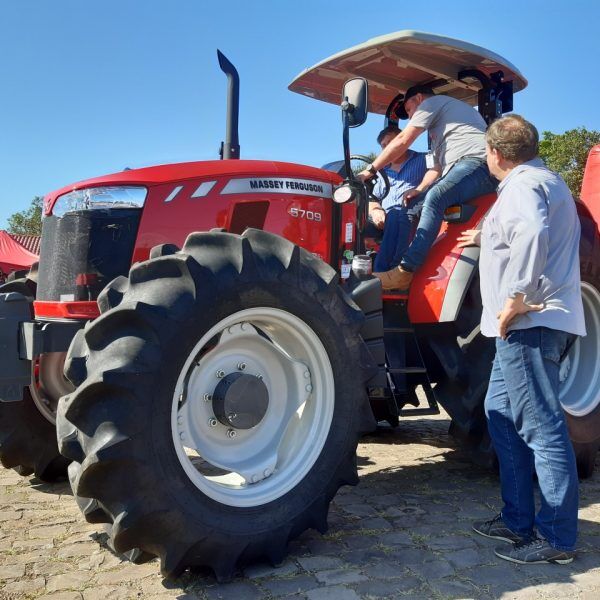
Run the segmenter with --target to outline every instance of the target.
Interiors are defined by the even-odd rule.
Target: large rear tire
[[[600,278],[591,270],[582,265],[582,295],[587,333],[586,337],[578,338],[561,365],[561,391],[560,398],[566,417],[570,435],[576,455],[580,478],[587,478],[593,474],[598,450],[600,446]]]
[[[61,452],[74,461],[68,470],[73,492],[88,521],[111,523],[111,544],[119,552],[134,551],[144,557],[159,556],[164,576],[176,576],[189,566],[211,567],[220,581],[230,579],[237,566],[266,556],[274,563],[281,562],[288,542],[310,527],[326,531],[329,502],[341,485],[358,483],[355,455],[359,434],[374,427],[366,393],[368,354],[359,334],[362,314],[340,289],[335,270],[284,239],[261,231],[249,230],[242,236],[222,233],[191,234],[181,251],[133,266],[128,279],[119,277],[100,295],[101,316],[75,337],[67,361],[67,375],[79,387],[60,401],[57,422]],[[238,384],[246,389],[234,411],[236,394],[231,391]]]
[[[13,469],[23,476],[34,474],[39,479],[49,482],[66,477],[69,460],[59,454],[56,436],[56,431],[52,413],[52,404],[55,408],[58,397],[50,401],[44,389],[39,386],[40,374],[39,368],[33,372],[31,387],[24,388],[22,400],[15,402],[0,402],[0,462],[4,467]],[[36,293],[36,283],[28,277],[10,281],[0,287],[0,293],[19,292],[33,301]],[[62,361],[60,357],[56,361],[56,353],[51,354],[46,362],[56,373],[48,373],[52,379],[64,380],[62,373]]]

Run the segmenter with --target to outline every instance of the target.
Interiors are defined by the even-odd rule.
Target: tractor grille
[[[72,211],[61,217],[49,216],[43,219],[37,295],[37,301],[84,301],[95,300],[102,289],[116,276],[128,274],[142,209],[127,209],[119,208]]]

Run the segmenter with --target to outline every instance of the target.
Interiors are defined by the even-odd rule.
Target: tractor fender
[[[457,318],[468,289],[476,273],[480,252],[480,247],[465,247],[458,261],[449,278],[441,309],[439,322],[454,322]]]

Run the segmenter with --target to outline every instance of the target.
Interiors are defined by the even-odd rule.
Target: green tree
[[[37,196],[33,198],[29,208],[23,211],[15,213],[8,218],[8,232],[12,234],[23,235],[41,235],[41,229],[42,212],[43,202],[43,197]]]
[[[540,155],[549,168],[559,173],[563,178],[569,187],[573,196],[579,197],[587,158],[590,150],[593,146],[600,143],[600,132],[595,130],[589,131],[584,126],[567,131],[562,134],[555,134],[549,131],[544,131],[540,146]]]

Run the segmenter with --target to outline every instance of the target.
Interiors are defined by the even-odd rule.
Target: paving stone
[[[339,558],[324,556],[310,556],[308,557],[299,557],[297,560],[300,565],[307,571],[319,571],[343,567],[343,561]]]
[[[508,591],[502,593],[498,596],[498,600],[539,600],[541,597],[538,591],[538,585],[533,585],[520,589]]]
[[[480,551],[469,548],[456,551],[450,551],[444,554],[444,558],[450,562],[455,568],[459,570],[472,567],[478,565],[489,563],[490,558]]]
[[[37,549],[46,549],[53,548],[53,542],[51,537],[50,540],[46,539],[19,540],[16,540],[13,545],[13,549],[17,550],[26,551]]]
[[[387,555],[383,550],[375,548],[369,548],[371,549],[355,550],[344,553],[342,557],[346,563],[357,566],[361,568],[374,563],[379,564],[387,559]]]
[[[413,520],[413,523],[415,518],[426,514],[426,512],[423,508],[411,506],[406,506],[402,507],[394,506],[386,509],[383,514],[387,517],[399,518],[403,518],[409,520]]]
[[[292,575],[298,573],[299,567],[293,562],[289,560],[279,567],[273,567],[272,565],[264,564],[259,564],[247,567],[244,571],[244,576],[251,579],[270,577],[280,577]]]
[[[307,548],[312,555],[339,555],[344,549],[343,541],[346,537],[344,536],[338,540],[329,540],[321,538],[313,539],[307,541]]]
[[[92,579],[92,573],[81,571],[73,571],[71,572],[49,577],[46,586],[46,590],[50,592],[75,589],[80,589]]]
[[[158,565],[150,564],[137,565],[133,564],[128,564],[120,568],[110,571],[103,572],[96,575],[96,579],[99,585],[117,585],[121,583],[138,580],[154,575],[158,569]]]
[[[33,527],[28,530],[27,534],[29,538],[53,538],[65,534],[65,530],[64,526],[57,525],[55,526]]]
[[[85,543],[80,543],[72,544],[64,546],[61,545],[58,550],[57,555],[59,558],[63,558],[84,557],[89,555],[93,553],[99,546],[94,542],[87,542]]]
[[[361,519],[359,525],[359,530],[388,530],[392,529],[391,523],[385,519],[380,517]]]
[[[34,563],[29,567],[31,574],[43,576],[47,578],[52,575],[59,575],[73,570],[73,566],[71,563],[60,561],[43,559]]]
[[[430,582],[429,581],[429,586],[442,597],[447,598],[453,598],[468,599],[477,597],[481,595],[481,591],[476,588],[471,584],[456,580],[442,579]]]
[[[34,579],[26,579],[18,581],[14,581],[3,585],[2,591],[10,596],[12,594],[18,595],[20,594],[24,595],[31,594],[43,589],[45,585],[45,578],[36,578]]]
[[[224,585],[220,585],[213,587],[209,587],[204,590],[204,593],[209,600],[262,600],[264,594],[255,585],[248,582],[234,582]]]
[[[404,566],[409,566],[417,564],[421,564],[435,560],[435,556],[431,551],[420,548],[410,548],[396,548],[390,555],[394,560]]]
[[[377,516],[377,511],[371,506],[367,504],[348,504],[343,506],[343,510],[347,513],[355,516],[364,517]]]
[[[427,581],[439,579],[456,574],[453,566],[447,560],[434,559],[434,560],[420,564],[416,564],[410,565],[410,570],[420,576]]]
[[[4,511],[0,511],[0,522],[9,522],[16,521],[22,518],[22,512],[18,512],[13,510],[6,510]]]
[[[570,576],[571,581],[583,590],[596,588],[600,590],[600,569],[593,569],[595,570],[586,571],[579,573],[575,573]]]
[[[447,535],[442,534],[440,535],[429,539],[425,542],[428,547],[438,550],[446,549],[451,550],[458,550],[466,548],[475,548],[476,544],[471,536]]]
[[[363,535],[357,535],[344,536],[342,539],[345,546],[344,550],[350,549],[354,550],[371,548],[375,546],[380,538],[379,536]]]
[[[346,584],[350,584],[357,583],[368,580],[367,576],[362,575],[359,571],[355,570],[336,569],[334,570],[320,571],[315,574],[318,581],[327,585]]]
[[[478,587],[483,586],[488,586],[493,589],[498,586],[502,591],[506,585],[518,585],[520,581],[519,575],[522,576],[512,564],[502,561],[506,564],[501,564],[490,566],[480,566],[473,572],[464,574],[465,578],[473,581]]]
[[[83,590],[82,594],[83,596],[83,600],[131,600],[131,590],[126,587],[104,586],[104,585]]]
[[[372,579],[383,579],[381,580],[406,578],[407,575],[403,567],[384,562],[379,564],[374,565],[363,568],[362,571],[365,575]]]
[[[330,587],[325,587],[309,590],[306,594],[307,600],[360,600],[360,597],[354,590],[340,586],[332,586]]]
[[[394,531],[395,532],[385,533],[378,537],[378,540],[383,544],[392,546],[396,545],[407,546],[414,546],[413,540],[411,536],[408,532]]]
[[[314,576],[305,574],[302,574],[295,577],[269,580],[260,584],[274,597],[279,597],[304,593],[319,586],[319,584]]]
[[[7,565],[0,565],[0,580],[5,579],[16,579],[24,576],[25,572],[25,564],[9,564]]]

